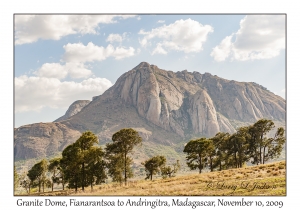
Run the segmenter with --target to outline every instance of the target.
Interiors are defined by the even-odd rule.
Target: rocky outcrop
[[[285,104],[285,100],[279,96],[276,95],[259,85],[254,83],[239,82],[226,80],[215,76],[210,75],[205,78],[202,84],[206,89],[208,93],[211,97],[214,102],[217,111],[224,115],[229,119],[232,119],[244,122],[254,122],[262,118],[266,118],[281,121],[285,121],[286,109]],[[220,90],[220,86],[222,87]]]
[[[60,151],[62,151],[65,147],[74,142],[78,139],[81,134],[79,131],[68,128],[65,124],[57,123],[39,123],[22,126],[15,129],[14,134],[14,150],[15,160],[49,156],[55,154]]]
[[[211,99],[205,90],[200,90],[190,97],[189,105],[190,103],[190,109],[187,110],[189,114],[189,116],[191,120],[193,131],[196,133],[204,134],[205,135],[212,136],[221,130],[220,129],[219,123],[217,119],[217,113]],[[226,130],[228,133],[229,131]]]
[[[64,116],[61,117],[55,120],[54,122],[58,122],[63,121],[78,113],[79,112],[92,101],[88,100],[78,100],[74,102],[69,106],[69,107]]]
[[[120,76],[114,85],[101,95],[94,97],[92,101],[77,101],[72,104],[64,116],[58,119],[60,123],[34,124],[20,127],[15,132],[15,158],[26,158],[52,154],[55,150],[60,152],[67,143],[74,141],[83,131],[90,130],[98,135],[100,143],[103,144],[109,141],[113,133],[123,128],[136,128],[146,141],[167,145],[171,145],[197,137],[203,136],[210,137],[221,131],[231,133],[235,132],[236,125],[253,123],[262,117],[285,123],[286,103],[284,99],[272,93],[265,88],[255,83],[239,82],[220,78],[207,73],[191,72],[185,71],[175,72],[163,70],[154,65],[143,62],[136,67]],[[58,139],[66,143],[58,143]],[[36,129],[39,134],[34,134]]]

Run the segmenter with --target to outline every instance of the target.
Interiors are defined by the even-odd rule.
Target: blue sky
[[[187,70],[191,72],[196,71],[203,73],[208,72],[223,78],[237,81],[254,82],[260,84],[281,97],[285,98],[285,15],[176,15],[69,15],[39,15],[35,16],[15,15],[15,127],[36,122],[51,122],[64,114],[70,104],[77,100],[87,99],[91,100],[93,96],[99,95],[116,82],[120,75],[130,70],[143,61],[156,65],[162,69],[176,71]]]

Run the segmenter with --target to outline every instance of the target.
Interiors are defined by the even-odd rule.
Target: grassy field
[[[203,173],[201,174],[179,175],[175,177],[165,179],[159,178],[152,181],[148,180],[129,181],[127,186],[121,186],[117,183],[104,184],[95,186],[92,192],[88,186],[84,192],[80,191],[76,193],[72,190],[68,191],[62,191],[50,193],[41,193],[37,195],[74,195],[79,196],[114,195],[137,196],[216,196],[229,195],[238,196],[257,195],[268,196],[272,195],[281,196],[286,196],[286,165],[285,161],[282,161],[273,163],[237,169],[233,169],[221,171]]]

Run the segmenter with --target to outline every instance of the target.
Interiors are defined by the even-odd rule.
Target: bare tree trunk
[[[212,157],[210,157],[210,165],[211,173],[213,171],[212,162]]]
[[[263,164],[265,164],[265,157],[266,151],[266,147],[264,147],[263,158]]]
[[[199,156],[199,174],[201,174],[202,170],[202,159],[200,154]]]
[[[238,164],[236,152],[234,153],[235,161],[235,167],[238,168]]]
[[[82,189],[84,192],[84,185],[85,175],[84,162],[82,164]]]
[[[90,182],[91,186],[91,191],[93,191],[93,183],[91,178]]]
[[[127,186],[127,168],[126,161],[127,163],[126,158],[126,151],[125,153],[125,175],[124,173],[125,186]]]
[[[76,174],[75,183],[75,192],[77,192],[78,182],[78,178]]]
[[[64,176],[62,176],[62,186],[64,191],[64,184],[65,186],[64,180]]]
[[[260,160],[259,162],[261,165],[262,161],[262,157],[261,152],[262,154],[261,148],[260,146],[259,156]]]

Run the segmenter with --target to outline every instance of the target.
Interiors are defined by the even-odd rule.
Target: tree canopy
[[[44,190],[44,186],[46,182],[46,178],[47,166],[47,161],[44,159],[34,165],[28,172],[27,175],[29,178],[31,182],[31,185],[35,185],[34,184],[38,185],[39,189],[39,192],[41,192],[41,185],[43,185],[43,192]]]
[[[187,153],[186,157],[188,166],[191,170],[198,169],[200,174],[204,167],[208,166],[212,172],[216,167],[220,170],[230,168],[238,168],[243,167],[244,164],[249,161],[253,164],[263,164],[267,161],[279,157],[283,149],[286,139],[284,133],[284,128],[280,127],[277,130],[274,137],[268,137],[268,133],[275,128],[274,122],[266,119],[262,119],[251,125],[238,128],[236,132],[232,134],[224,133],[220,132],[210,139],[204,138],[190,140],[185,146],[183,152]]]
[[[199,170],[199,173],[201,173],[203,168],[206,166],[207,162],[206,162],[210,155],[214,150],[214,146],[212,140],[210,140],[206,138],[199,138],[201,139],[197,139],[189,141],[185,146],[183,152],[187,153],[186,160],[187,158],[187,164],[192,170],[197,169]]]
[[[105,178],[106,180],[105,168],[104,153],[101,147],[94,145],[98,143],[98,139],[96,135],[90,131],[85,131],[76,142],[70,145],[63,150],[62,154],[62,158],[60,163],[66,180],[68,181],[70,188],[75,188],[76,192],[78,187],[81,187],[83,191],[86,186],[90,185],[92,189],[94,183],[102,183]]]
[[[109,172],[112,177],[114,181],[118,181],[121,184],[124,179],[125,184],[127,184],[127,178],[131,178],[133,174],[130,166],[132,163],[132,158],[128,156],[133,150],[134,146],[141,144],[142,140],[137,131],[131,128],[124,128],[112,135],[112,139],[113,143],[106,143],[106,155],[108,159],[109,163]]]
[[[154,174],[155,175],[162,170],[161,169],[165,166],[166,162],[166,158],[163,156],[156,156],[149,159],[142,163],[145,167],[146,174],[146,178],[144,179],[148,179],[152,180]]]

